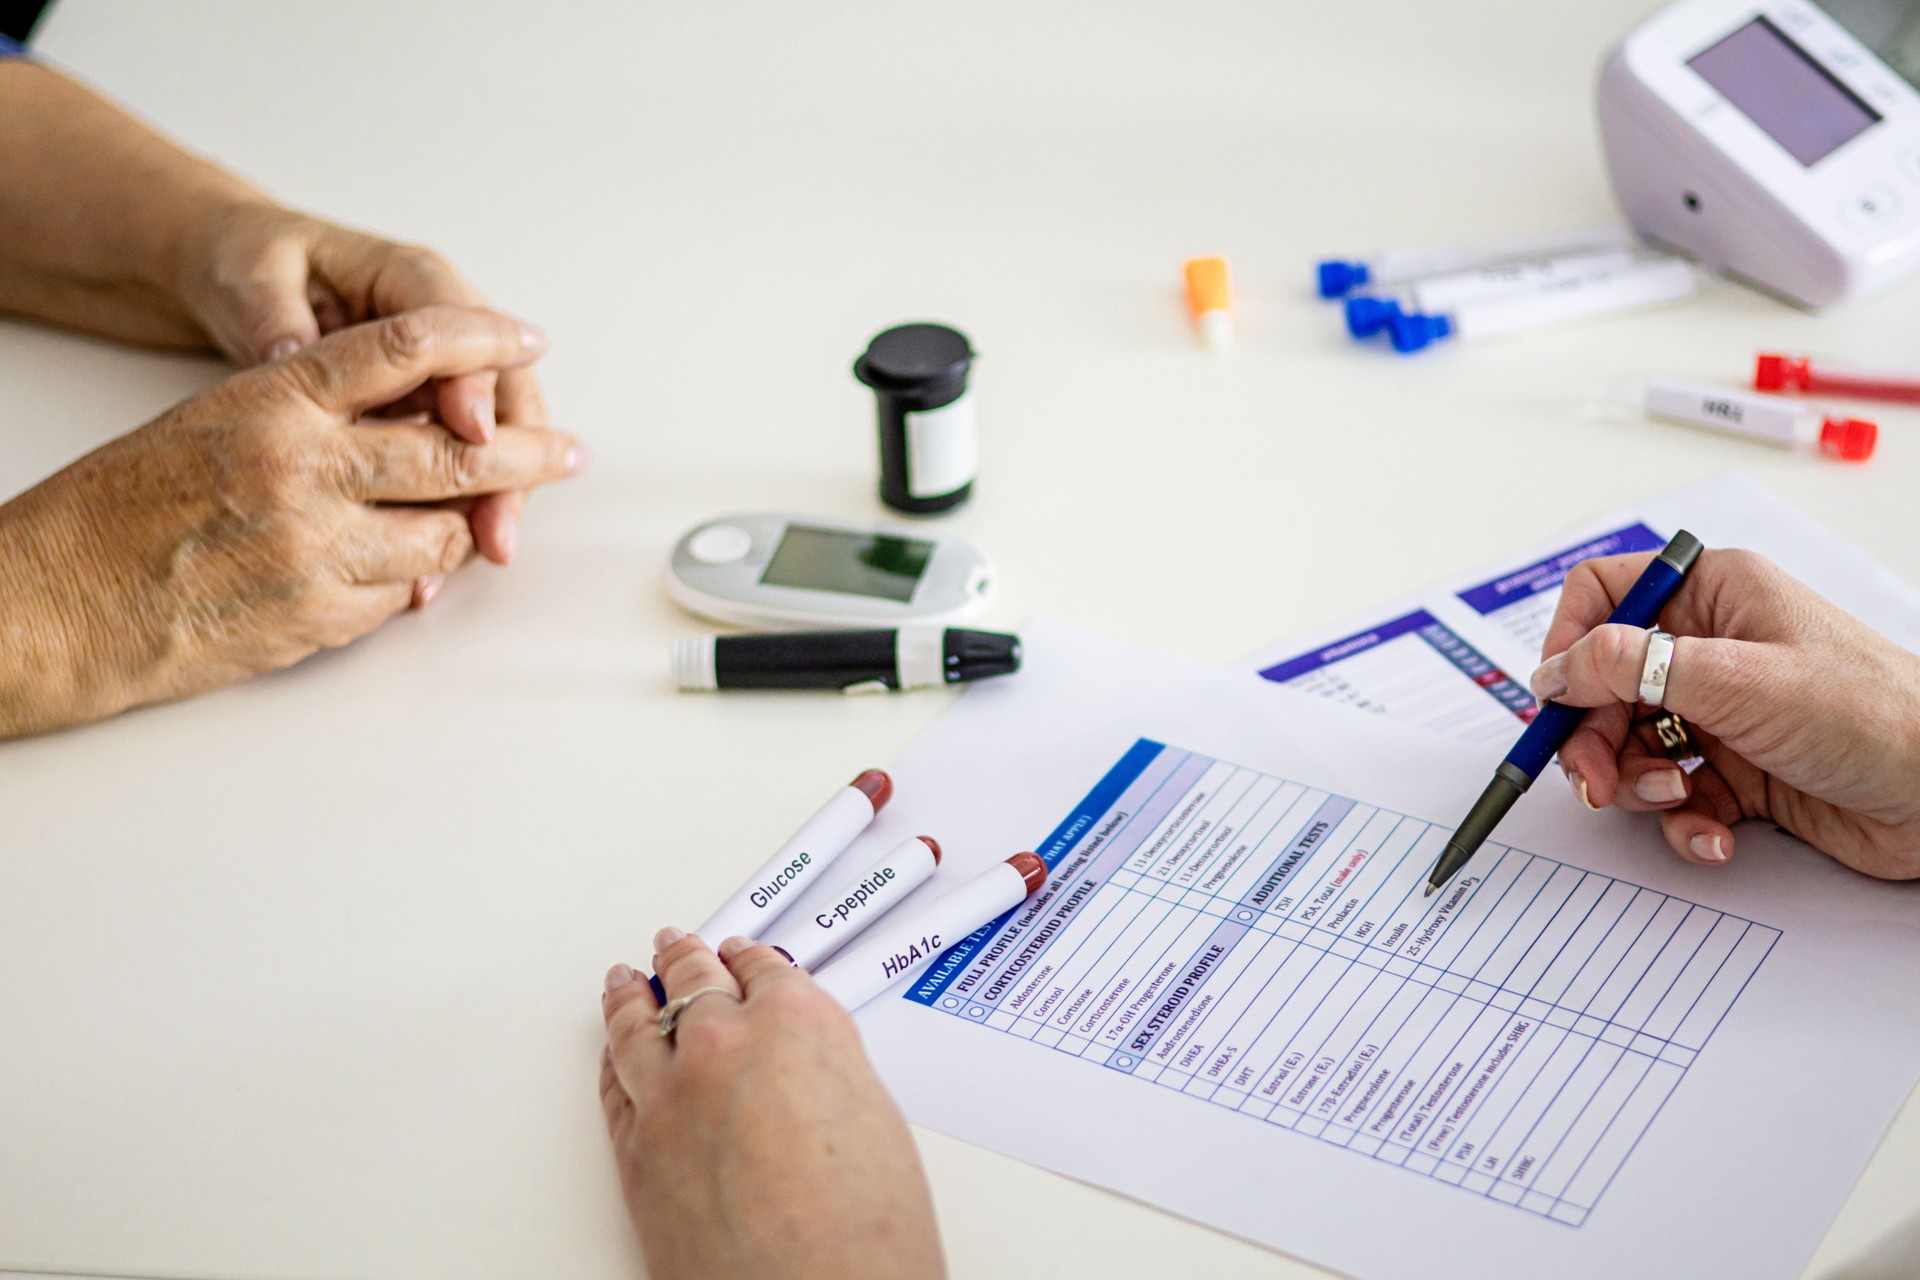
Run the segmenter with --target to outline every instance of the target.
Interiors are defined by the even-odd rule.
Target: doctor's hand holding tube
[[[646,979],[624,964],[608,972],[602,1004],[608,1039],[600,1076],[600,1093],[629,1214],[636,1225],[651,1280],[699,1280],[726,1275],[778,1280],[831,1276],[840,1280],[937,1279],[946,1275],[929,1189],[905,1121],[868,1062],[851,1016],[807,974],[771,948],[739,937],[724,940],[717,955],[701,938],[670,927],[657,934],[652,965],[678,1015],[666,1033],[660,1027],[661,1008]]]
[[[1735,823],[1744,818],[1769,820],[1854,870],[1885,879],[1920,879],[1920,655],[1908,652],[1841,610],[1759,555],[1739,550],[1708,550],[1660,618],[1672,646],[1644,630],[1602,623],[1650,557],[1632,554],[1587,561],[1570,572],[1531,684],[1537,698],[1596,709],[1561,749],[1561,763],[1577,796],[1590,807],[1657,813],[1667,841],[1681,857],[1698,864],[1722,865],[1736,854]],[[1655,718],[1677,715],[1704,763],[1689,775],[1664,753]]]

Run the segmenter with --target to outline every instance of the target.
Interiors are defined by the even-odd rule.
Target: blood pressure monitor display
[[[917,539],[859,534],[789,523],[760,580],[761,584],[838,592],[905,602],[910,602],[932,556],[935,544]]]
[[[1802,164],[1809,167],[1881,120],[1881,116],[1792,41],[1764,15],[1749,22],[1687,61],[1689,66]]]

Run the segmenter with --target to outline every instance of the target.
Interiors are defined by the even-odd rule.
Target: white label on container
[[[1735,390],[1660,380],[1649,380],[1645,393],[1645,409],[1651,415],[1791,445],[1799,439],[1801,422],[1812,417],[1801,402]]]
[[[907,441],[907,478],[909,495],[915,498],[933,498],[950,493],[971,482],[977,472],[977,441],[972,391],[966,391],[955,401],[934,410],[908,412],[904,415]]]

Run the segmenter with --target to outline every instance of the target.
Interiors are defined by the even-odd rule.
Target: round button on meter
[[[702,530],[689,541],[688,553],[702,564],[721,565],[737,562],[746,556],[752,545],[752,538],[747,530],[736,525],[722,524]]]

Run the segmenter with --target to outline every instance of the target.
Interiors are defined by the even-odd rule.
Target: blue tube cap
[[[1403,314],[1397,300],[1366,295],[1348,297],[1344,303],[1346,324],[1351,336],[1357,339],[1366,339],[1387,329],[1393,318]]]
[[[1387,326],[1394,349],[1403,354],[1417,352],[1436,342],[1451,337],[1454,329],[1447,315],[1432,315],[1400,312],[1390,319]]]
[[[1317,264],[1317,281],[1319,294],[1322,298],[1331,299],[1342,297],[1353,289],[1369,283],[1370,273],[1364,263],[1335,260],[1324,260]]]

